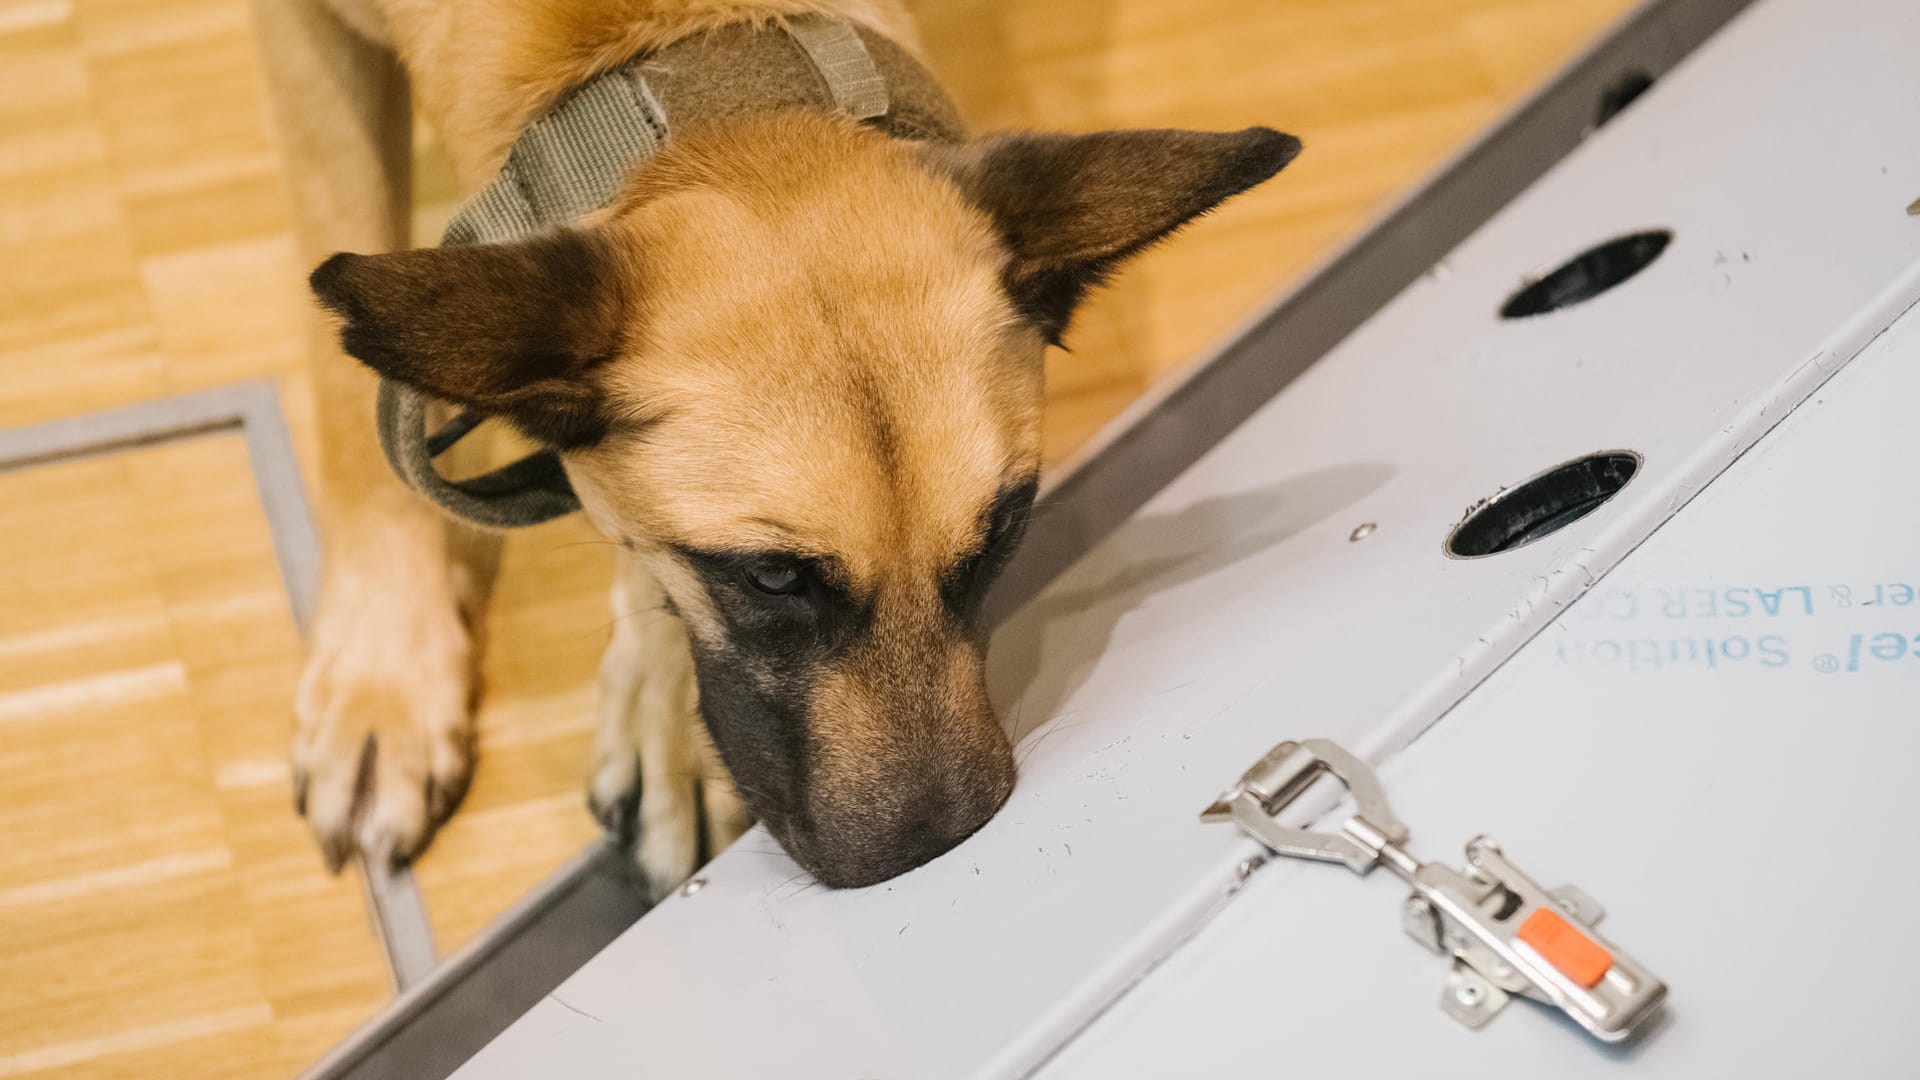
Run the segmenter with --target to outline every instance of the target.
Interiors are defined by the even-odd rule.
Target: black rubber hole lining
[[[1673,234],[1667,230],[1650,230],[1619,237],[1583,252],[1545,276],[1527,285],[1512,296],[1500,310],[1500,317],[1510,319],[1531,317],[1552,312],[1587,301],[1629,280],[1655,261],[1671,242]]]
[[[1624,488],[1637,472],[1642,458],[1632,451],[1607,451],[1572,460],[1504,491],[1472,510],[1447,538],[1445,551],[1454,558],[1476,558],[1507,552],[1540,539],[1588,515]]]

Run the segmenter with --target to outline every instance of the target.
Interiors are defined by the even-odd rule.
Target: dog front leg
[[[295,706],[297,729],[292,752],[296,798],[330,866],[337,869],[355,849],[377,858],[406,859],[419,852],[465,791],[473,764],[473,709],[477,686],[478,629],[498,542],[458,531],[393,478],[379,451],[373,425],[375,377],[340,351],[316,312],[310,322],[309,367],[322,441],[317,473],[326,556],[321,593]],[[253,12],[280,149],[286,162],[301,250],[311,266],[333,251],[382,252],[405,246],[410,205],[410,110],[406,77],[390,51],[349,26],[324,0],[255,0]]]
[[[713,852],[731,842],[746,825],[746,814],[700,723],[689,639],[683,622],[667,610],[665,593],[655,578],[624,552],[619,556],[611,598],[614,632],[601,664],[600,715],[589,793],[590,807],[611,835],[628,848],[653,897],[664,896],[697,869],[702,850],[704,816],[706,851]]]

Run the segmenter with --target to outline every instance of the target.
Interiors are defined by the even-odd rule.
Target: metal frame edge
[[[318,533],[290,431],[273,381],[259,380],[231,384],[0,430],[0,473],[125,452],[191,439],[234,432],[243,439],[258,500],[270,533],[289,608],[296,625],[304,635],[312,618],[320,561]],[[370,925],[400,990],[422,979],[434,968],[435,954],[425,909],[409,869],[397,868],[362,874]]]

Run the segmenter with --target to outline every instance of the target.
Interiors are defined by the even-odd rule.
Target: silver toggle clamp
[[[1440,1002],[1443,1010],[1471,1029],[1484,1026],[1516,993],[1557,1008],[1598,1039],[1621,1042],[1659,1008],[1667,989],[1658,978],[1594,930],[1604,911],[1576,887],[1545,889],[1517,869],[1490,838],[1480,835],[1466,845],[1466,871],[1418,861],[1403,848],[1409,829],[1391,810],[1377,776],[1367,764],[1328,739],[1284,741],[1261,758],[1201,816],[1206,821],[1230,820],[1276,854],[1343,864],[1362,876],[1382,863],[1414,888],[1402,908],[1402,926],[1413,938],[1454,963]],[[1344,782],[1357,808],[1336,834],[1282,826],[1276,816],[1325,774]]]

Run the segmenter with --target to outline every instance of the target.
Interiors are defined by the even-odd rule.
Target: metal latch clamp
[[[1470,1028],[1483,1027],[1516,993],[1558,1008],[1596,1038],[1613,1043],[1625,1038],[1660,1007],[1667,987],[1636,961],[1594,931],[1604,912],[1587,895],[1570,886],[1546,890],[1512,865],[1493,841],[1483,835],[1467,843],[1465,872],[1417,860],[1402,848],[1409,830],[1392,812],[1377,777],[1367,764],[1328,739],[1284,741],[1260,759],[1201,816],[1206,821],[1231,820],[1276,854],[1339,863],[1363,875],[1382,862],[1414,888],[1403,906],[1402,927],[1419,942],[1454,962],[1441,1001],[1443,1010]],[[1282,826],[1276,816],[1325,774],[1344,782],[1357,808],[1336,834]]]

